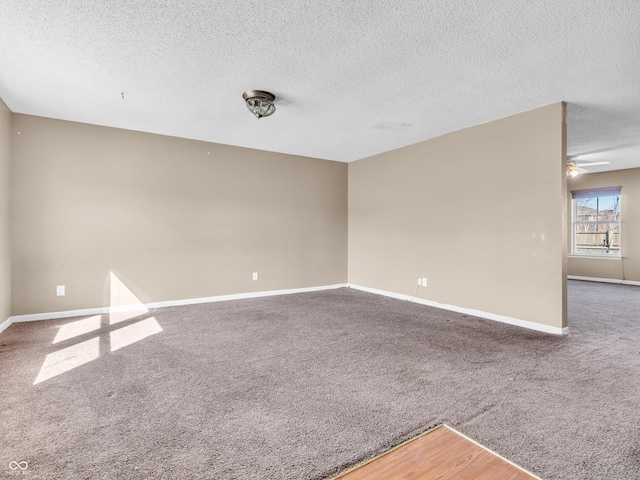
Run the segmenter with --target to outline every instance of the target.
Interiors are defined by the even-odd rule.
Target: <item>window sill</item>
[[[568,258],[590,259],[603,260],[614,260],[618,261],[622,260],[622,256],[618,255],[616,256],[598,255],[576,254],[568,254]]]

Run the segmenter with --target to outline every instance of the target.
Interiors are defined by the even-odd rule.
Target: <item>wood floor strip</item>
[[[492,480],[498,478],[505,480],[540,480],[539,478],[446,425],[440,425],[394,448],[367,462],[345,472],[338,476],[333,480],[406,480],[445,479],[468,480],[476,479]]]

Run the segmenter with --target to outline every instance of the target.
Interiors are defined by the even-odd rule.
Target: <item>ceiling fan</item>
[[[582,174],[591,173],[584,167],[589,167],[601,165],[607,165],[611,162],[606,161],[594,162],[584,162],[580,163],[573,159],[568,159],[567,166],[567,175],[573,177]]]

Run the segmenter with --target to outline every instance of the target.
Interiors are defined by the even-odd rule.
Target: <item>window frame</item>
[[[622,256],[622,203],[621,186],[609,187],[593,189],[571,191],[572,197],[571,204],[572,208],[571,227],[571,251],[570,256],[588,258],[621,260]],[[599,224],[617,224],[617,228],[619,247],[617,253],[607,252],[591,252],[587,253],[577,252],[577,243],[578,225],[595,225],[597,233]],[[582,221],[578,221],[578,208],[577,201],[581,199],[587,199],[603,197],[613,197],[618,196],[618,207],[617,220],[600,220],[599,209],[596,213],[596,220]]]

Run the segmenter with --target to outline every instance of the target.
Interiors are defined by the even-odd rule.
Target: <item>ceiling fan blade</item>
[[[607,165],[611,163],[607,161],[601,161],[599,162],[589,162],[575,163],[573,164],[577,167],[585,167],[603,165]]]

